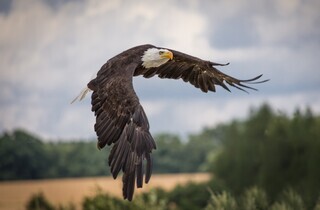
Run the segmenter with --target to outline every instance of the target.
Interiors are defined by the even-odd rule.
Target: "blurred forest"
[[[156,135],[157,149],[153,154],[154,166],[154,173],[205,172],[213,173],[213,178],[207,183],[196,184],[192,183],[184,186],[178,186],[168,193],[158,188],[149,193],[136,196],[132,204],[110,196],[102,192],[97,192],[96,196],[83,199],[83,209],[182,209],[187,210],[208,209],[234,209],[269,209],[274,210],[287,209],[309,209],[320,210],[320,116],[314,115],[310,109],[296,111],[293,116],[288,116],[282,112],[276,111],[266,104],[256,109],[252,109],[249,116],[243,120],[234,120],[228,123],[221,124],[213,128],[206,128],[198,134],[190,135],[187,141],[182,141],[177,135],[165,134]],[[34,135],[22,130],[17,130],[11,133],[3,133],[0,139],[0,180],[54,178],[52,177],[72,177],[108,175],[107,158],[109,150],[96,150],[96,141],[56,142],[45,142]],[[31,198],[27,208],[32,210],[34,203],[41,201],[51,208],[56,209],[40,194]],[[72,206],[66,207],[59,207],[59,209],[72,209]]]

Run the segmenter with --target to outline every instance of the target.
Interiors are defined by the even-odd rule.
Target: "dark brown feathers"
[[[204,92],[210,91],[215,92],[216,90],[215,85],[218,85],[229,91],[231,91],[225,83],[236,88],[246,92],[245,88],[249,89],[256,90],[256,89],[243,84],[245,83],[252,84],[263,83],[269,80],[255,81],[263,75],[260,75],[254,78],[246,80],[240,80],[232,77],[223,73],[213,66],[224,66],[230,63],[225,64],[215,63],[210,61],[206,61],[183,53],[169,49],[173,54],[173,60],[169,61],[161,66],[156,68],[151,68],[147,69],[142,66],[138,66],[134,73],[134,76],[142,75],[147,78],[157,75],[161,78],[178,79],[182,78],[184,82],[189,82],[197,88],[199,88]]]
[[[132,57],[128,57],[128,52],[124,51],[118,58],[124,62],[119,62],[115,59],[109,60],[99,71],[97,77],[88,83],[88,87],[93,91],[91,103],[92,103],[92,110],[95,114],[96,120],[94,127],[98,137],[98,148],[100,149],[107,145],[113,144],[109,157],[108,162],[110,166],[112,176],[116,179],[120,171],[123,171],[123,196],[125,199],[132,200],[135,186],[142,187],[143,180],[148,184],[152,171],[152,164],[150,154],[156,147],[155,143],[149,131],[149,123],[144,111],[133,89],[132,82],[132,78],[133,72],[138,63],[132,62]],[[140,48],[136,53],[143,53]],[[140,61],[139,56],[136,56],[136,61]],[[146,50],[150,46],[145,46]],[[144,161],[146,163],[144,168]]]
[[[128,81],[118,78],[119,83],[117,82],[110,82],[111,85],[101,85],[92,95],[92,111],[94,111],[96,116],[96,122],[94,127],[98,137],[98,148],[102,148],[106,145],[114,144],[109,156],[109,162],[112,176],[116,179],[121,169],[123,172],[123,195],[125,199],[132,200],[135,184],[136,181],[138,187],[142,187],[142,185],[144,174],[143,163],[146,159],[146,166],[145,171],[146,175],[145,180],[146,184],[149,181],[152,169],[150,154],[156,147],[155,143],[149,131],[149,124],[146,115],[135,94],[132,87],[132,84],[126,85]]]
[[[204,92],[212,91],[216,92],[216,85],[219,85],[229,91],[227,84],[241,90],[246,91],[245,89],[255,89],[245,84],[253,84],[267,81],[257,81],[262,75],[246,80],[240,80],[227,75],[218,70],[213,66],[222,66],[228,64],[221,64],[203,60],[177,51],[170,50],[173,54],[173,59],[168,61],[156,68],[143,68],[141,57],[148,48],[157,48],[151,45],[142,45],[130,49],[112,58],[105,64],[101,68],[97,74],[97,77],[89,82],[87,87],[94,91],[91,98],[92,110],[96,117],[96,122],[94,126],[95,131],[98,137],[98,148],[100,149],[108,145],[113,145],[108,160],[112,176],[116,179],[121,170],[123,173],[123,195],[124,199],[132,200],[134,192],[135,186],[139,188],[143,186],[143,182],[148,183],[152,173],[152,161],[151,156],[152,150],[156,149],[156,145],[154,140],[149,131],[149,124],[146,115],[132,86],[132,77],[142,75],[147,78],[157,75],[161,78],[181,79],[186,82],[190,83]]]

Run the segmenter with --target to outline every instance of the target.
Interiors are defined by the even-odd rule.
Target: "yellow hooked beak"
[[[171,60],[173,59],[173,53],[170,51],[166,52],[165,52],[160,56],[163,58],[167,58]]]

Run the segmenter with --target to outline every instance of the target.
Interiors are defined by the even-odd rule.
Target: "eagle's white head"
[[[168,61],[173,59],[173,53],[170,51],[166,49],[150,48],[149,49],[145,51],[142,57],[142,65],[146,68],[158,67],[164,64]]]

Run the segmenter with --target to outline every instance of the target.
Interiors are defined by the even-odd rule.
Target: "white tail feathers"
[[[72,100],[71,104],[78,100],[80,101],[85,98],[86,94],[90,91],[92,91],[87,87],[83,89],[77,97]]]

